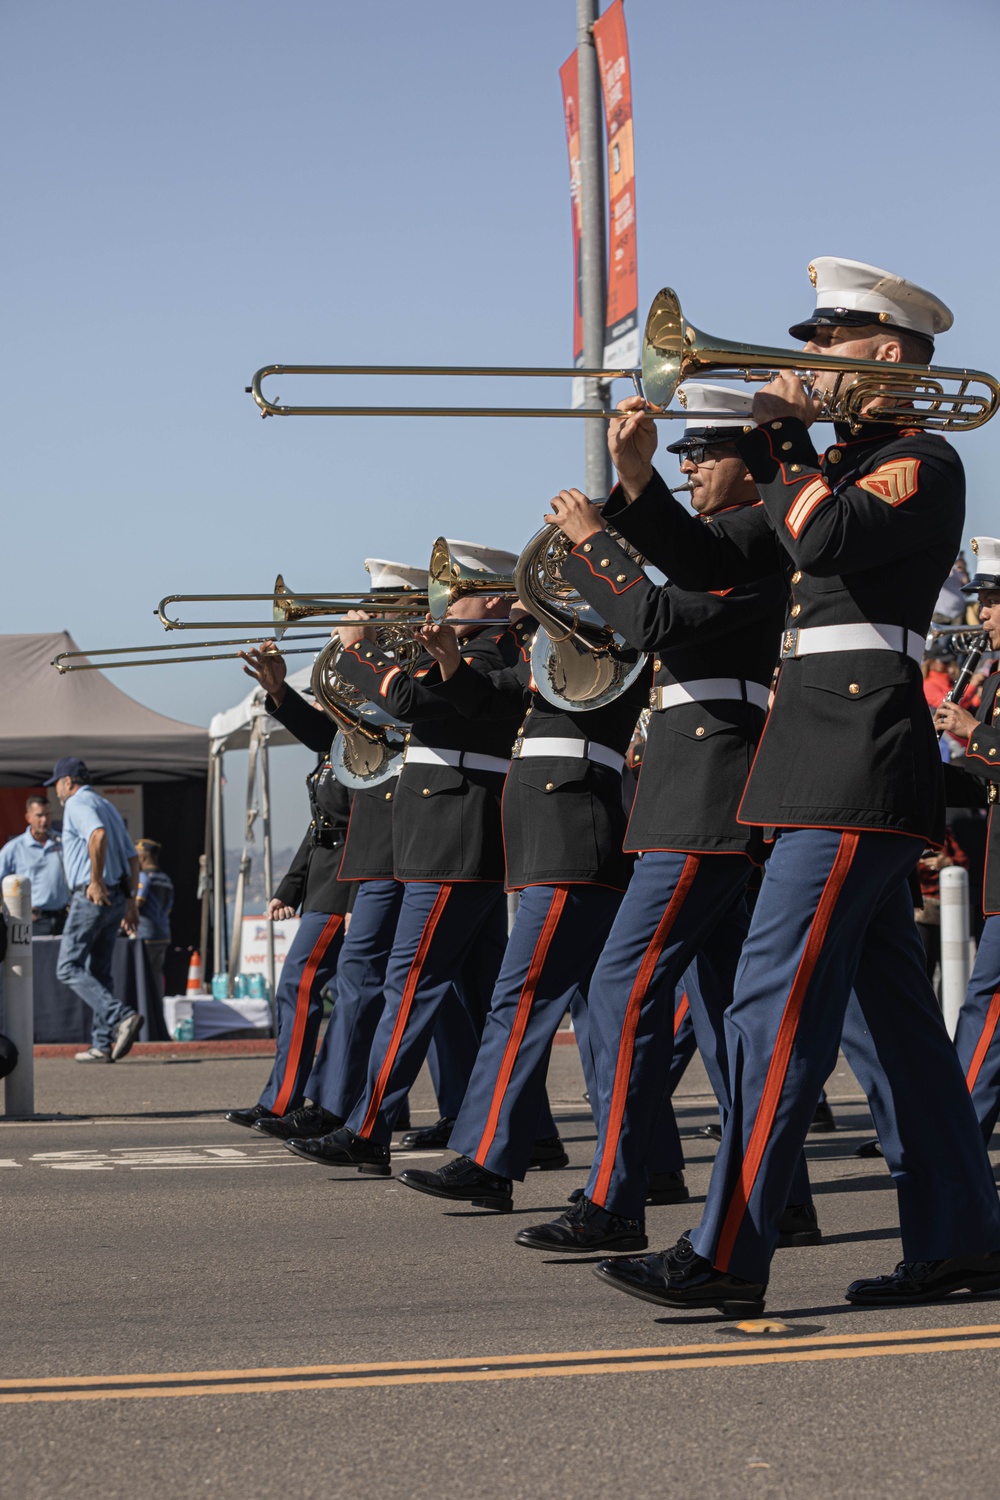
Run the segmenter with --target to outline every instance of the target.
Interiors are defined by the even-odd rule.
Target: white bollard
[[[24,1117],[34,1114],[33,1044],[34,1046],[31,882],[27,877],[7,876],[2,880],[2,904],[7,923],[8,944],[4,962],[4,1032],[19,1051],[17,1065],[4,1081],[5,1090],[4,1101],[6,1115]]]
[[[941,1006],[946,1027],[950,1036],[954,1039],[960,1011],[965,999],[969,976],[969,886],[967,870],[953,864],[940,871],[941,963]]]

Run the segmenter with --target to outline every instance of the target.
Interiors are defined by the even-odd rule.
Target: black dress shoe
[[[699,1136],[720,1142],[722,1138],[722,1126],[713,1122],[699,1129],[696,1133]]]
[[[432,1126],[407,1131],[402,1137],[400,1144],[403,1149],[430,1149],[447,1147],[455,1119],[442,1117]]]
[[[878,1138],[864,1142],[855,1149],[854,1156],[862,1158],[880,1158],[885,1156]]]
[[[815,1245],[822,1242],[822,1234],[818,1224],[817,1212],[812,1202],[796,1205],[787,1205],[778,1220],[779,1237],[776,1248],[788,1248]]]
[[[899,1263],[890,1275],[857,1280],[848,1287],[845,1298],[850,1302],[870,1306],[896,1306],[941,1301],[956,1291],[985,1292],[1000,1289],[1000,1251],[987,1254],[925,1262]]]
[[[418,1191],[454,1201],[469,1202],[476,1206],[504,1213],[512,1212],[512,1180],[495,1175],[465,1156],[459,1156],[437,1171],[406,1169],[400,1173],[397,1180]]]
[[[328,1134],[343,1125],[343,1119],[316,1105],[305,1105],[290,1113],[280,1117],[263,1118],[254,1123],[254,1130],[283,1140],[317,1138]]]
[[[242,1110],[236,1109],[227,1111],[224,1116],[224,1120],[248,1128],[252,1128],[258,1120],[278,1118],[268,1109],[258,1103],[251,1108]]]
[[[650,1173],[646,1203],[656,1206],[660,1206],[688,1201],[691,1195],[684,1181],[683,1173],[679,1171]]]
[[[763,1312],[766,1284],[750,1283],[715,1269],[710,1262],[697,1254],[686,1235],[676,1245],[660,1254],[634,1258],[624,1257],[601,1261],[593,1270],[603,1281],[626,1293],[658,1304],[681,1309],[713,1307],[730,1317],[753,1317]]]
[[[648,1243],[643,1224],[637,1220],[626,1219],[610,1213],[594,1204],[584,1196],[556,1220],[521,1230],[515,1237],[516,1243],[526,1247],[558,1252],[587,1253],[604,1249],[644,1249]]]
[[[817,1105],[813,1119],[808,1130],[808,1134],[833,1132],[838,1128],[829,1102],[825,1099],[821,1099]]]
[[[307,1160],[337,1166],[355,1166],[362,1175],[391,1177],[390,1147],[359,1136],[344,1126],[322,1137],[307,1139],[293,1139],[286,1141],[286,1148]]]
[[[548,1171],[560,1169],[568,1165],[569,1158],[559,1137],[555,1136],[548,1138],[536,1139],[533,1145],[531,1158],[528,1170]]]

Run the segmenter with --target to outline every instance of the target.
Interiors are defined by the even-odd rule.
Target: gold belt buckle
[[[782,639],[781,654],[782,659],[796,655],[798,640],[798,628],[792,628],[785,631]]]

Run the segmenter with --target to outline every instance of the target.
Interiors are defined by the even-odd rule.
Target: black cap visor
[[[877,313],[861,310],[852,310],[844,308],[817,308],[810,318],[790,327],[788,334],[797,341],[807,342],[818,327],[877,327],[885,331],[910,334],[915,337],[924,339],[933,351],[933,338],[916,330],[906,330],[888,322],[881,322]]]
[[[720,446],[733,444],[746,433],[753,430],[753,423],[748,420],[746,424],[727,426],[707,426],[700,428],[687,428],[682,437],[675,442],[666,446],[666,451],[677,454],[681,454],[696,446]]]

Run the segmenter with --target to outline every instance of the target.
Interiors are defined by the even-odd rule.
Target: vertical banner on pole
[[[580,143],[578,97],[579,64],[578,54],[574,51],[560,69],[569,160],[573,251],[573,364],[579,367],[583,365],[584,333],[581,288],[581,249],[582,227]],[[584,381],[574,379],[571,405],[577,407],[584,405]]]
[[[632,102],[627,39],[623,0],[615,0],[595,23],[593,30],[601,78],[607,133],[610,213],[609,264],[604,363],[608,366],[638,366],[640,359],[640,337],[638,323],[638,306]]]

